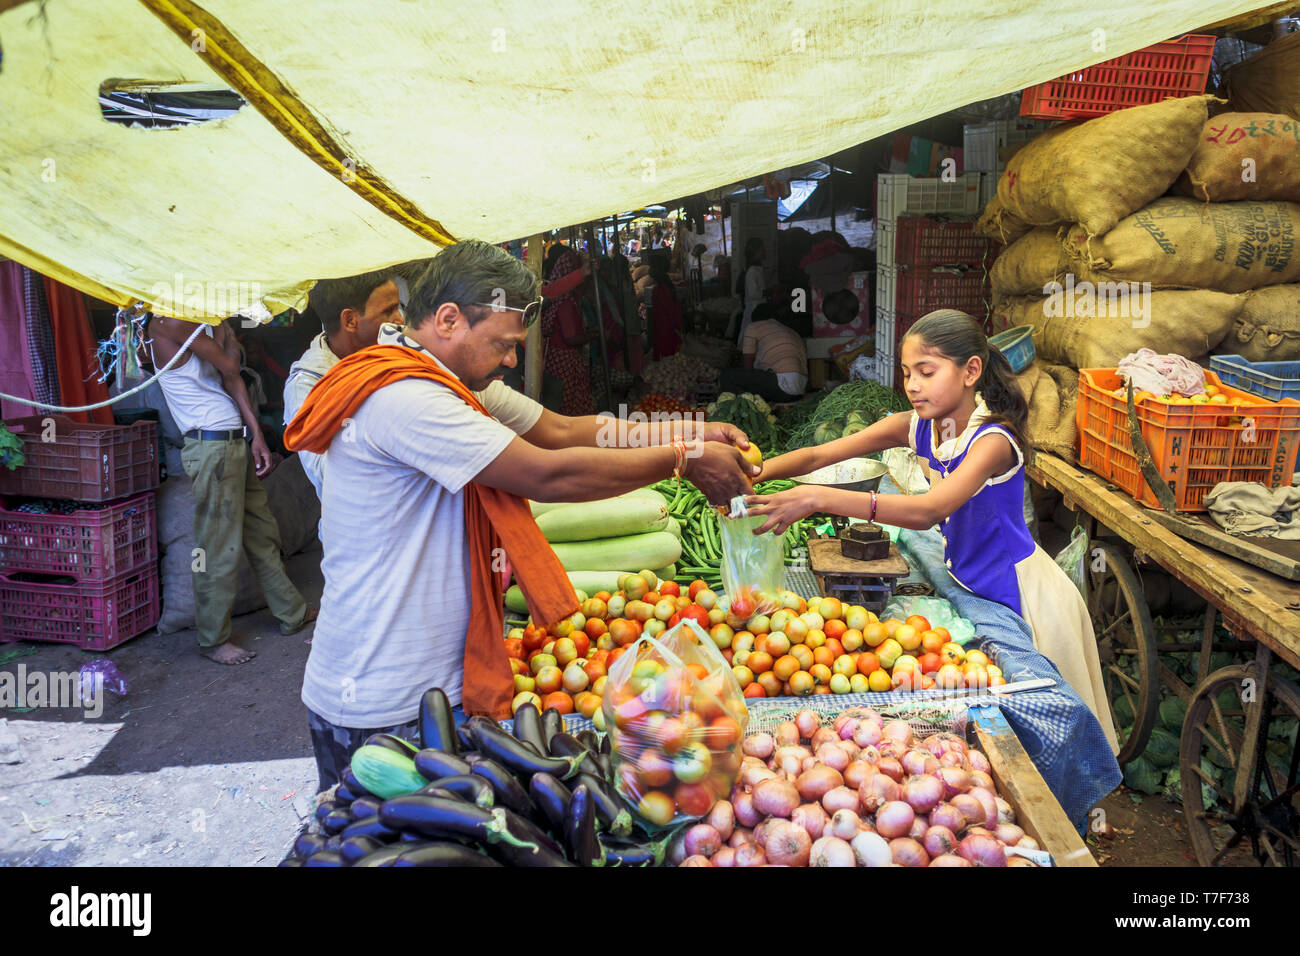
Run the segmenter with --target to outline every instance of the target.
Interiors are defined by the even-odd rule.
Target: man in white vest
[[[221,664],[242,664],[257,655],[231,642],[231,614],[236,594],[240,552],[246,555],[272,612],[279,620],[282,634],[294,634],[317,616],[285,573],[280,553],[280,532],[260,480],[272,469],[272,459],[241,376],[239,346],[229,324],[205,325],[175,366],[157,377],[169,410],[183,436],[182,465],[192,484],[195,500],[194,533],[196,553],[192,576],[200,652]],[[165,367],[199,325],[182,319],[152,316],[146,332],[155,368]]]

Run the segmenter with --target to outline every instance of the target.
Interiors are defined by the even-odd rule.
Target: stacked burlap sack
[[[1123,357],[1144,347],[1201,360],[1213,350],[1241,354],[1254,361],[1300,359],[1300,140],[1300,123],[1288,115],[1255,113],[1208,114],[1214,97],[1195,96],[1124,110],[1096,119],[1053,127],[1013,155],[976,229],[1008,245],[991,270],[995,327],[1032,326],[1039,362],[1073,369],[1116,366]],[[1063,375],[1041,372],[1032,389],[1056,389],[1056,398],[1072,398],[1058,385]],[[1059,439],[1068,416],[1061,409],[1046,429]],[[1034,406],[1042,413],[1051,406],[1046,396],[1036,403],[1031,396],[1031,432],[1035,431]]]
[[[1129,109],[1088,121],[1057,126],[1027,144],[1010,162],[977,228],[1010,244],[991,269],[996,325],[1033,325],[1038,356],[1076,368],[1115,366],[1123,356],[1145,346],[1198,359],[1219,348],[1257,360],[1300,360],[1300,250],[1300,122],[1286,115],[1231,113],[1208,117],[1209,96],[1197,96]],[[1119,283],[1150,283],[1151,296],[1128,301],[1112,297]],[[1045,295],[1058,282],[1063,295]]]

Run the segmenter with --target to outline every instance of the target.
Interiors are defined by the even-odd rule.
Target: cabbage
[[[1132,724],[1134,720],[1134,715],[1132,707],[1127,697],[1121,692],[1119,696],[1112,702],[1112,713],[1117,723],[1128,724]]]
[[[1187,709],[1187,705],[1180,697],[1172,696],[1161,701],[1159,705],[1159,714],[1160,722],[1165,729],[1175,734],[1180,734],[1183,722]]]
[[[1218,794],[1215,788],[1201,779],[1201,795],[1204,809],[1211,809],[1219,800]],[[1201,771],[1212,779],[1222,783],[1223,771],[1203,758],[1200,763]]]
[[[1217,697],[1217,701],[1220,709],[1226,716],[1230,713],[1240,713],[1244,707],[1238,689],[1229,688],[1220,692]]]
[[[1126,765],[1124,769],[1124,784],[1131,789],[1154,795],[1160,792],[1162,774],[1141,756]]]
[[[1168,768],[1177,765],[1179,754],[1179,738],[1160,727],[1156,727],[1152,732],[1143,756],[1147,760],[1154,766],[1158,768]]]
[[[1167,773],[1165,777],[1162,789],[1162,794],[1165,800],[1172,803],[1178,804],[1182,804],[1181,774],[1179,769],[1175,768]]]
[[[814,432],[813,440],[815,444],[822,444],[841,437],[841,426],[836,422],[831,422],[825,422],[817,426]]]

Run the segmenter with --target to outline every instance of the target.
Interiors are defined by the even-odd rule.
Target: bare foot
[[[306,614],[301,622],[293,626],[289,626],[281,622],[280,627],[282,634],[287,635],[295,634],[317,619],[319,612],[318,608],[309,606],[307,610]]]
[[[230,642],[227,642],[218,646],[204,656],[220,664],[231,665],[246,663],[256,656],[256,652],[246,650]]]

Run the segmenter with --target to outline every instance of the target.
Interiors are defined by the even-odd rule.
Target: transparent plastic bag
[[[943,627],[947,629],[953,641],[963,645],[970,641],[975,635],[975,628],[972,622],[958,615],[950,602],[943,598],[928,596],[909,596],[899,595],[890,599],[883,612],[879,615],[881,619],[893,618],[903,620],[912,615],[919,615],[926,618],[932,627]]]
[[[725,592],[730,603],[743,602],[736,615],[748,618],[754,614],[767,613],[779,607],[778,595],[785,586],[784,537],[771,533],[756,535],[752,532],[767,520],[767,516],[743,514],[739,517],[722,517],[720,521],[722,548],[720,572]]]
[[[611,741],[612,768],[617,791],[651,830],[706,815],[717,800],[728,797],[743,761],[740,746],[749,720],[743,694],[729,666],[708,634],[694,621],[686,620],[655,638],[643,636],[630,646],[609,671],[602,707]]]
[[[1082,526],[1076,526],[1072,532],[1070,541],[1057,555],[1054,560],[1065,572],[1084,598],[1087,599],[1087,589],[1084,564],[1088,549],[1089,538]]]

